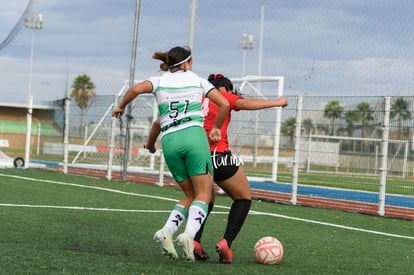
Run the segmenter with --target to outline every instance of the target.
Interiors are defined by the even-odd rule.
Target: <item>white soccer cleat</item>
[[[153,240],[158,243],[159,243],[162,249],[162,253],[168,257],[169,258],[175,260],[179,257],[174,246],[173,239],[172,241],[172,236],[169,236],[163,229],[159,229],[154,235]]]
[[[176,240],[177,245],[182,247],[183,252],[183,256],[186,261],[193,263],[195,263],[194,249],[194,245],[193,240],[188,234],[189,233],[184,232],[179,235],[178,236]]]

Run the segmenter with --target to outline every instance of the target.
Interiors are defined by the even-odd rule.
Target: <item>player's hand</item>
[[[144,148],[148,150],[149,150],[150,153],[154,153],[156,152],[156,148],[155,145],[145,144],[144,143]]]
[[[114,117],[119,119],[124,113],[124,109],[119,108],[115,108],[112,113],[112,117]]]
[[[279,97],[278,98],[278,102],[279,100],[280,107],[284,108],[284,107],[288,106],[288,101],[286,97],[285,96],[281,96]]]
[[[219,129],[215,127],[213,127],[209,134],[209,138],[210,142],[214,144],[215,143],[219,142],[221,139],[221,133],[220,129]]]

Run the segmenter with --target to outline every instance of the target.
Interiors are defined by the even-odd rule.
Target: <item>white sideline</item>
[[[322,225],[344,229],[354,231],[362,232],[391,237],[414,240],[414,237],[383,232],[352,227],[306,219],[271,213],[250,210],[249,214],[258,215],[262,215],[286,219],[315,224]],[[157,199],[171,201],[178,201],[175,199],[165,197],[148,195],[129,192],[113,189],[94,186],[90,186],[78,184],[47,180],[41,180],[25,177],[10,175],[0,174],[0,177],[8,177],[43,183],[48,183],[93,189],[116,193],[121,194],[144,197]],[[74,206],[62,206],[40,205],[18,204],[4,204],[0,203],[0,206],[7,207],[21,207],[44,208],[69,209],[78,210],[103,211],[125,212],[160,213],[170,212],[170,210],[144,210],[122,209],[98,208],[94,208]],[[214,207],[229,209],[230,207],[218,205]],[[213,211],[214,214],[229,214],[226,212],[219,212]]]

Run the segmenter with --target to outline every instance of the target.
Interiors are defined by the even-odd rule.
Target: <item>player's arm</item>
[[[220,130],[230,110],[230,104],[224,96],[218,90],[214,88],[207,95],[207,97],[215,103],[219,108],[218,113],[214,127],[212,129],[209,134],[209,137],[212,142],[217,142],[221,140],[221,132]]]
[[[112,116],[119,118],[119,117],[123,115],[125,111],[125,107],[134,99],[139,95],[145,93],[150,93],[152,90],[152,84],[150,81],[146,80],[144,81],[139,83],[133,86],[128,89],[119,105],[113,111]]]
[[[274,107],[284,107],[288,106],[288,101],[286,97],[284,96],[277,97],[279,98],[269,100],[265,99],[245,98],[241,98],[236,100],[235,104],[235,108],[239,110],[256,110]]]
[[[147,141],[147,142],[144,146],[144,148],[148,149],[150,153],[155,153],[156,151],[155,143],[161,131],[160,123],[160,119],[158,118],[152,125],[150,131]]]

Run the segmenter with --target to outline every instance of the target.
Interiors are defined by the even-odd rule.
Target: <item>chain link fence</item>
[[[229,130],[230,149],[244,161],[244,169],[250,178],[270,185],[276,182],[288,184],[289,190],[295,181],[299,184],[371,192],[378,197],[386,170],[386,193],[410,199],[403,207],[414,207],[414,152],[413,139],[414,127],[412,118],[414,109],[412,67],[413,47],[407,37],[411,36],[404,22],[410,18],[414,3],[409,1],[375,3],[330,1],[314,2],[304,1],[288,2],[240,0],[236,1],[198,0],[196,10],[193,55],[195,72],[205,77],[212,73],[222,73],[232,79],[245,97],[275,98],[282,92],[289,99],[289,106],[283,109],[234,112]],[[41,97],[43,90],[52,89],[62,97],[70,88],[70,81],[80,74],[88,74],[96,85],[96,96],[91,99],[86,109],[81,110],[72,97],[67,106],[64,99],[44,102],[51,108],[47,112],[35,107],[31,143],[31,160],[52,163],[87,166],[105,170],[109,173],[121,171],[124,157],[126,120],[115,120],[110,116],[113,105],[128,87],[131,41],[135,3],[131,1],[128,7],[121,5],[113,12],[120,15],[124,29],[103,29],[98,22],[91,22],[90,27],[96,28],[76,44],[84,46],[95,45],[96,51],[92,54],[83,51],[81,46],[68,51],[68,57],[52,75],[46,73],[49,62],[40,50],[36,57],[33,91],[35,100]],[[153,52],[167,50],[172,46],[189,44],[189,25],[191,1],[155,1],[142,1],[139,27],[137,60],[135,78],[142,79],[158,73],[157,64],[150,58]],[[161,152],[152,155],[142,148],[155,115],[153,96],[141,96],[132,103],[131,137],[129,147],[128,172],[159,172]],[[25,117],[7,113],[0,120],[0,150],[12,157],[21,156],[24,149]],[[66,3],[69,17],[76,10],[91,7],[91,2],[78,3]],[[384,101],[386,96],[391,96],[390,102],[388,135],[384,137],[384,118],[387,112]],[[271,81],[244,80],[260,73],[271,77]],[[47,21],[44,29],[37,33],[38,49],[42,47],[42,32],[46,31]],[[70,31],[81,34],[83,29],[74,23]],[[263,41],[261,41],[261,19],[264,23]],[[100,42],[97,48],[92,36],[99,37]],[[117,49],[126,54],[113,54],[113,47]],[[63,37],[60,43],[74,44]],[[253,43],[240,43],[246,37]],[[13,54],[15,48],[11,46],[6,51]],[[378,18],[390,18],[384,24]],[[63,88],[56,83],[69,82]],[[385,34],[392,38],[383,43]],[[382,166],[386,152],[386,167]],[[8,79],[6,71],[3,79]]]
[[[283,109],[273,108],[257,111],[245,111],[233,112],[231,125],[229,128],[230,148],[243,162],[244,169],[251,180],[262,182],[270,186],[275,183],[284,183],[291,185],[289,192],[294,196],[295,185],[306,185],[369,192],[380,198],[382,192],[407,198],[405,207],[414,207],[414,146],[413,139],[414,127],[411,115],[414,111],[414,97],[338,97],[288,96],[289,106]],[[91,101],[88,109],[81,112],[72,99],[65,113],[64,100],[50,102],[53,107],[54,119],[44,121],[45,129],[53,128],[54,132],[49,131],[41,132],[33,131],[31,157],[35,161],[64,163],[65,155],[65,116],[69,118],[67,138],[67,165],[107,171],[109,179],[123,167],[126,129],[125,121],[112,118],[111,113],[117,98],[116,96],[97,96]],[[159,141],[157,154],[149,154],[144,147],[154,116],[154,98],[150,95],[139,97],[133,102],[128,165],[127,173],[143,173],[150,172],[156,175],[169,171],[167,167],[163,167]],[[274,98],[278,96],[278,86],[281,78],[275,77],[270,84],[262,85],[261,94],[256,93],[257,81],[251,80],[240,90],[245,97],[266,98]],[[2,127],[0,134],[3,139],[25,135]],[[1,150],[16,155],[16,146],[13,150],[5,148]],[[240,79],[235,79],[236,86],[245,83]],[[80,120],[84,122],[83,126],[79,124]],[[296,203],[292,196],[291,202]],[[22,144],[20,151],[25,148]],[[386,103],[389,98],[388,109]]]

